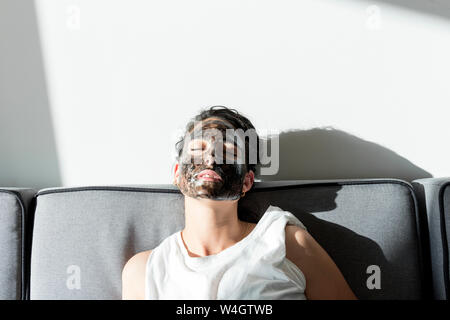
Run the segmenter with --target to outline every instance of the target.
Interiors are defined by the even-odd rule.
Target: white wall
[[[68,1],[36,0],[36,6],[51,113],[53,121],[62,185],[170,183],[174,156],[173,147],[180,129],[200,108],[217,104],[236,108],[249,117],[258,129],[296,130],[281,142],[281,175],[266,178],[314,179],[388,176],[409,179],[431,176],[450,176],[448,119],[450,96],[450,20],[376,2],[324,0],[285,1],[239,0],[215,1],[76,0]]]

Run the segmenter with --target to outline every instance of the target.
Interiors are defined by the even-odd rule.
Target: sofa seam
[[[138,192],[161,193],[171,193],[182,194],[178,189],[169,189],[146,187],[132,187],[110,186],[85,186],[83,187],[71,187],[59,189],[39,191],[36,193],[36,197],[44,195],[60,193],[78,192],[87,191],[111,191]],[[255,188],[248,192],[261,192],[275,190],[279,190],[295,188],[307,186],[345,185],[377,184],[399,184],[407,187],[412,191],[412,185],[404,180],[396,179],[384,179],[375,181],[371,180],[337,181],[326,182],[328,181],[318,182],[298,183],[290,185],[270,186]],[[291,180],[282,180],[286,182]]]
[[[440,187],[438,196],[439,202],[440,224],[441,237],[443,253],[443,264],[444,286],[446,298],[447,300],[450,294],[449,273],[450,262],[449,261],[449,249],[447,241],[446,219],[445,215],[444,206],[444,193],[446,188],[450,186],[450,182],[447,182]]]
[[[0,192],[9,194],[14,195],[16,199],[20,205],[21,209],[21,217],[20,221],[21,225],[21,235],[20,239],[21,242],[20,247],[21,255],[20,262],[21,260],[20,273],[21,280],[20,289],[20,300],[25,300],[25,263],[25,237],[26,229],[25,231],[26,221],[25,205],[21,195],[19,191],[0,189]],[[17,300],[17,294],[16,297]]]

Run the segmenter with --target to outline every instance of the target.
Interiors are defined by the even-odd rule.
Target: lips
[[[208,169],[202,171],[198,174],[197,175],[197,179],[201,179],[207,181],[222,181],[222,179],[215,171]]]

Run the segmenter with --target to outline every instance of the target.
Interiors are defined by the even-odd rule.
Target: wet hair
[[[238,112],[237,110],[225,107],[226,106],[213,106],[209,108],[202,111],[187,123],[185,132],[190,132],[194,127],[196,121],[201,121],[210,118],[217,118],[228,121],[235,129],[242,129],[244,132],[249,129],[255,129],[254,125],[250,121],[248,118]],[[256,146],[257,164],[249,164],[249,148],[248,137],[246,137],[245,146],[246,163],[247,171],[252,170],[256,176],[259,163],[259,137],[260,136],[256,135]],[[183,151],[184,141],[184,135],[175,145],[177,157],[177,160],[179,160],[181,156]]]

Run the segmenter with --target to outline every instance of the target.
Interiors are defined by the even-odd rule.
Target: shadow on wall
[[[61,178],[48,97],[35,7],[33,1],[1,0],[0,5],[0,168],[0,187],[26,187],[41,188],[61,185]]]
[[[376,4],[380,5],[382,11],[382,6],[384,3],[395,6],[401,7],[421,13],[435,15],[443,18],[450,19],[450,2],[447,0],[377,0],[372,4]]]
[[[315,128],[308,130],[293,130],[280,133],[279,138],[279,170],[276,175],[260,175],[261,181],[287,180],[317,180],[363,178],[396,178],[410,182],[415,179],[433,177],[430,173],[420,168],[391,150],[375,143],[364,140],[340,130]]]
[[[239,202],[240,218],[246,221],[257,222],[267,210],[270,204],[292,213],[307,227],[308,231],[327,252],[337,265],[354,292],[359,299],[396,299],[388,295],[396,291],[391,288],[401,281],[394,276],[402,273],[397,269],[385,257],[382,247],[374,240],[338,223],[333,222],[333,216],[341,215],[340,220],[342,224],[345,220],[342,216],[343,211],[338,210],[336,199],[342,190],[342,186],[329,185],[317,188],[311,187],[288,187],[284,189],[280,188],[276,191],[253,190]],[[368,276],[366,272],[367,266],[374,264],[383,269],[384,283],[389,284],[384,286],[384,290],[367,290],[366,281]]]

